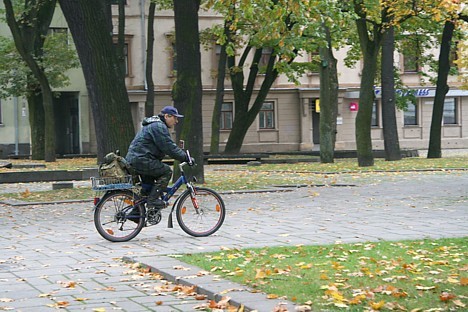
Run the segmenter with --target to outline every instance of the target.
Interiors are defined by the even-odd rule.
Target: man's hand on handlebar
[[[191,166],[195,165],[195,159],[192,157],[188,157],[188,160],[187,161],[189,166]]]
[[[187,157],[187,162],[189,166],[191,166],[195,165],[195,160],[194,158],[190,156],[190,152],[188,150],[186,151]]]

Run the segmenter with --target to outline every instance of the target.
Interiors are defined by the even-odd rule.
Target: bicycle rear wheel
[[[134,207],[134,203],[140,198],[130,190],[120,190],[118,191],[112,191],[105,194],[96,207],[94,213],[94,220],[95,226],[99,234],[104,238],[112,242],[123,242],[128,241],[137,236],[144,226],[145,222],[145,207],[141,204]],[[131,220],[127,217],[133,210],[132,214],[137,216]]]
[[[195,196],[192,198],[190,191],[188,190],[181,194],[176,209],[176,215],[178,223],[182,229],[184,231],[191,236],[200,237],[208,236],[216,232],[222,225],[224,221],[226,212],[225,205],[220,195],[211,189],[199,187],[194,187],[195,192]]]

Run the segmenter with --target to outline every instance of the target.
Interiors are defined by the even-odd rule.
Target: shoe
[[[134,207],[127,216],[127,219],[133,222],[138,223],[140,222],[141,216],[138,207]]]
[[[148,210],[150,210],[154,209],[159,211],[165,207],[165,204],[163,200],[159,199],[155,199],[153,200],[148,200],[147,207]]]

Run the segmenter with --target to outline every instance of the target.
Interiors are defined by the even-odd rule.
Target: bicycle
[[[126,242],[136,237],[144,227],[155,225],[162,221],[161,210],[151,209],[146,209],[147,198],[144,193],[149,193],[151,185],[146,185],[138,181],[134,183],[134,177],[130,175],[123,178],[92,178],[92,186],[93,190],[105,192],[103,196],[95,199],[94,214],[94,224],[99,234],[104,238],[112,242]],[[187,161],[179,164],[181,175],[174,184],[166,189],[161,197],[165,204],[166,209],[169,205],[169,201],[181,186],[185,184],[187,189],[178,196],[172,206],[168,219],[168,228],[173,228],[173,220],[172,216],[175,209],[177,222],[183,231],[194,237],[205,237],[213,234],[222,226],[226,213],[224,201],[218,193],[209,188],[196,186],[188,180],[183,169],[187,165],[194,165]],[[135,208],[138,213],[137,217],[129,216]]]

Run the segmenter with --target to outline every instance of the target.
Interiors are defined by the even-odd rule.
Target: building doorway
[[[79,92],[61,92],[59,97],[54,98],[55,129],[56,137],[56,154],[61,156],[71,154],[80,154],[80,138],[79,115]]]

